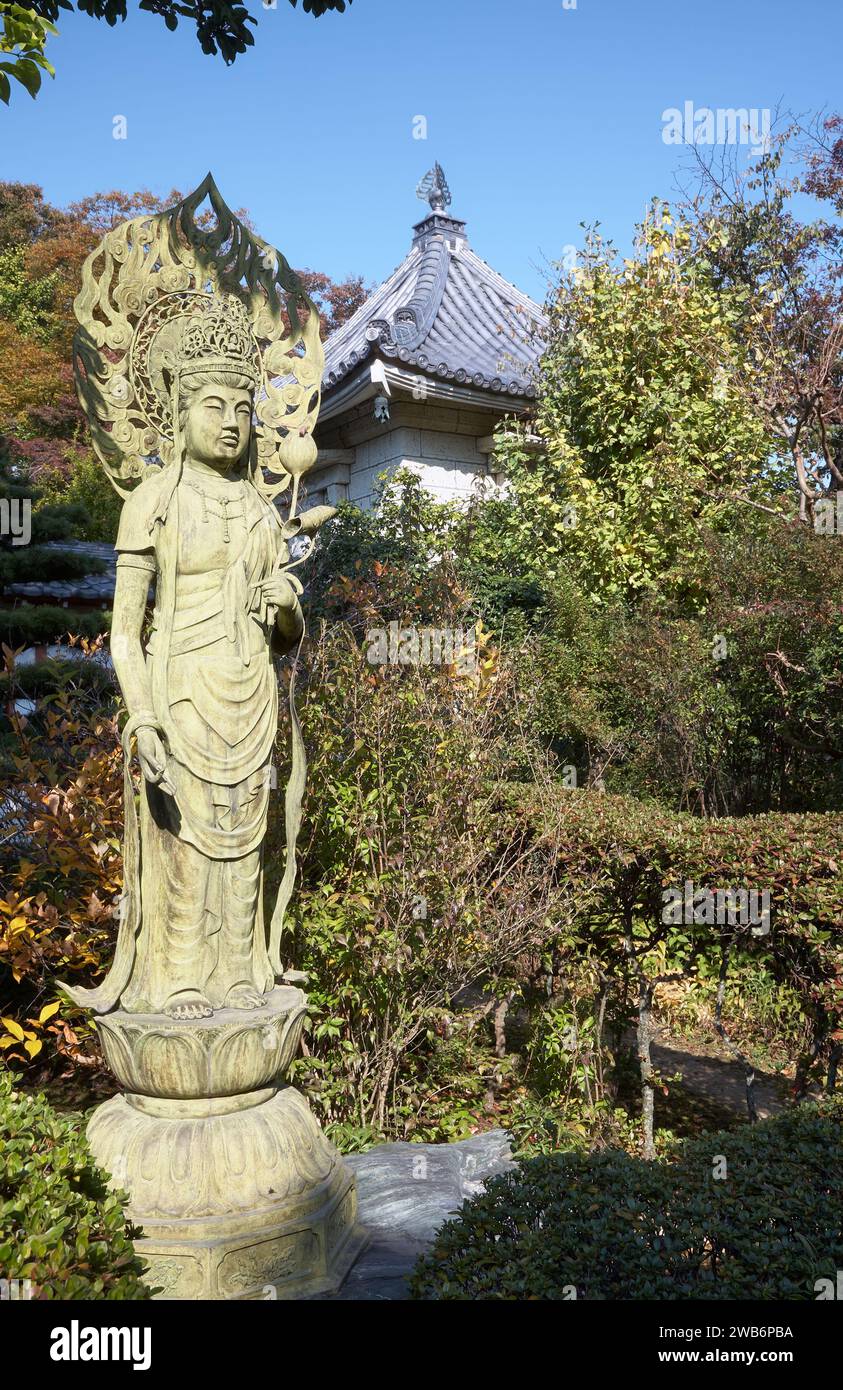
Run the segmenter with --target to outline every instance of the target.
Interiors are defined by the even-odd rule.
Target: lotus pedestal
[[[323,1134],[305,1099],[282,1080],[298,1048],[305,1012],[306,997],[296,988],[278,987],[258,1010],[218,1010],[209,1019],[177,1022],[165,1016],[115,1012],[96,1020],[107,1062],[127,1092],[100,1105],[89,1121],[88,1138],[96,1161],[111,1174],[112,1184],[130,1193],[129,1217],[145,1231],[135,1246],[149,1264],[148,1282],[162,1290],[158,1297],[174,1299],[248,1299],[301,1297],[337,1288],[366,1242],[358,1223],[354,1177]]]

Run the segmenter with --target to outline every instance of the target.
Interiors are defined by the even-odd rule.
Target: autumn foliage
[[[180,201],[184,194],[175,188],[162,198],[145,189],[129,193],[118,190],[96,193],[60,209],[48,203],[38,185],[0,182],[0,359],[4,364],[0,385],[0,438],[7,436],[13,456],[39,468],[49,468],[67,474],[85,441],[83,418],[76,399],[72,373],[72,345],[76,324],[72,303],[80,287],[83,262],[106,232],[129,218],[160,211]],[[322,272],[306,269],[298,273],[320,309],[323,337],[339,326],[362,304],[368,292],[361,277],[350,275],[338,283]],[[237,215],[248,224],[248,212],[238,208]]]
[[[62,977],[78,979],[97,971],[111,954],[122,881],[122,760],[114,712],[99,706],[98,699],[87,694],[81,681],[45,701],[34,725],[7,709],[14,727],[17,749],[6,757],[10,769],[5,789],[4,842],[0,847],[0,1015],[0,1045],[8,1062],[32,1066],[36,1075],[45,1062],[51,1071],[97,1068],[99,1060],[91,1028],[81,1012],[60,999],[55,982]],[[90,653],[99,644],[88,643]]]

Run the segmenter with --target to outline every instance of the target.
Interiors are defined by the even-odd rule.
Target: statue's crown
[[[208,306],[186,318],[177,353],[178,367],[182,378],[191,373],[221,370],[233,371],[248,376],[255,382],[258,374],[257,351],[247,313],[241,301],[231,294],[211,297]]]

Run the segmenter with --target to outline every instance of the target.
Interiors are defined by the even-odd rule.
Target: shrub
[[[142,1280],[146,1267],[130,1243],[139,1231],[125,1218],[125,1195],[107,1190],[105,1174],[94,1165],[82,1133],[80,1116],[60,1116],[40,1097],[15,1092],[8,1074],[0,1074],[0,1129],[4,1138],[0,1154],[0,1274],[4,1278],[32,1281],[32,1296],[50,1300],[149,1299],[151,1291]]]
[[[71,632],[80,637],[93,638],[110,629],[111,612],[77,612],[55,605],[36,605],[22,604],[14,608],[0,609],[0,641],[12,648],[59,642]]]
[[[412,1297],[431,1300],[692,1299],[811,1299],[817,1296],[817,1280],[834,1279],[843,1259],[843,1155],[840,1132],[843,1101],[796,1107],[755,1127],[707,1135],[684,1146],[675,1161],[646,1163],[614,1149],[596,1154],[561,1153],[520,1161],[513,1170],[492,1178],[483,1193],[463,1204],[460,1214],[441,1229],[430,1252],[418,1263],[411,1282]]]
[[[618,602],[593,610],[588,591],[572,574],[561,574],[546,601],[541,626],[527,654],[541,731],[551,740],[561,762],[575,768],[579,785],[604,779],[608,788],[708,817],[778,811],[838,810],[843,802],[843,703],[840,699],[843,636],[843,539],[773,518],[739,514],[722,534],[700,527],[694,557],[688,559],[688,584],[707,596],[704,614],[689,614],[683,605],[658,592],[631,610]]]
[[[109,667],[87,660],[71,660],[51,659],[20,667],[11,672],[0,672],[0,699],[35,698],[50,694],[55,691],[69,688],[89,692],[94,696],[111,694],[116,688],[115,678]]]
[[[0,1010],[0,1048],[8,1065],[27,1067],[29,1083],[41,1084],[48,1078],[42,1069],[73,1061],[79,1078],[90,1078],[101,1064],[89,1015],[63,999],[57,1013],[43,1017],[55,995],[55,976],[87,982],[105,967],[113,949],[121,876],[121,838],[123,809],[122,757],[113,709],[97,705],[93,692],[82,698],[79,686],[58,691],[46,700],[36,719],[17,722],[5,799],[7,817],[11,802],[19,808],[19,834],[0,847]],[[79,662],[78,667],[95,667],[93,662]]]
[[[73,508],[79,517],[77,532],[81,540],[113,543],[117,533],[122,503],[106,477],[100,463],[91,450],[81,450],[75,446],[65,449],[61,467],[45,468],[39,471],[38,482],[43,501],[37,517],[52,508]]]
[[[310,758],[298,891],[291,906],[283,946],[288,964],[308,973],[313,1018],[296,1074],[326,1123],[370,1127],[397,1137],[439,1134],[428,1087],[439,1041],[450,1034],[454,997],[472,985],[505,996],[525,957],[539,955],[551,921],[567,919],[574,909],[555,891],[552,859],[541,842],[522,853],[520,824],[486,823],[485,808],[501,778],[519,767],[529,751],[515,730],[507,742],[499,732],[511,705],[511,671],[486,684],[485,648],[471,676],[446,667],[370,665],[349,624],[338,625],[308,642],[300,676],[300,707]],[[278,805],[266,852],[271,876],[282,863]],[[459,1082],[462,1109],[481,1108],[483,1092]],[[455,1077],[439,1075],[439,1087],[453,1102]]]
[[[55,501],[45,505],[39,503],[32,515],[32,539],[35,544],[68,541],[88,538],[84,533],[89,523],[89,517],[83,505],[57,497]],[[41,489],[29,489],[39,496]]]
[[[46,582],[82,578],[106,572],[106,563],[95,556],[57,549],[53,550],[35,546],[31,548],[7,549],[0,552],[0,585],[34,582]]]
[[[512,525],[513,504],[505,499],[487,497],[480,489],[465,503],[434,502],[413,470],[402,469],[393,474],[381,474],[375,484],[375,506],[366,513],[353,504],[342,503],[336,516],[323,527],[309,574],[308,607],[311,617],[359,619],[364,595],[377,608],[382,622],[412,613],[416,622],[442,623],[458,597],[472,623],[479,617],[498,634],[504,627],[511,640],[539,621],[545,594],[539,579],[531,571]]]

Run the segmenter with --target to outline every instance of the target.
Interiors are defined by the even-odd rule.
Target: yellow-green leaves
[[[619,595],[633,602],[648,591],[686,589],[688,561],[697,553],[700,525],[717,526],[734,506],[734,492],[767,458],[772,447],[746,381],[752,373],[734,328],[738,317],[733,291],[719,289],[694,259],[686,226],[661,207],[641,226],[634,256],[618,264],[612,247],[591,235],[583,255],[588,275],[563,282],[550,308],[549,347],[542,362],[537,417],[529,427],[545,441],[545,452],[526,456],[510,428],[497,451],[520,505],[523,542],[540,572],[571,571],[598,604]],[[559,524],[564,506],[577,517],[575,526]]]
[[[11,94],[10,78],[14,78],[34,98],[40,88],[43,71],[54,77],[54,69],[44,54],[48,36],[59,33],[55,25],[19,4],[0,3],[0,56],[8,54],[8,59],[0,60],[0,99],[8,106]]]

